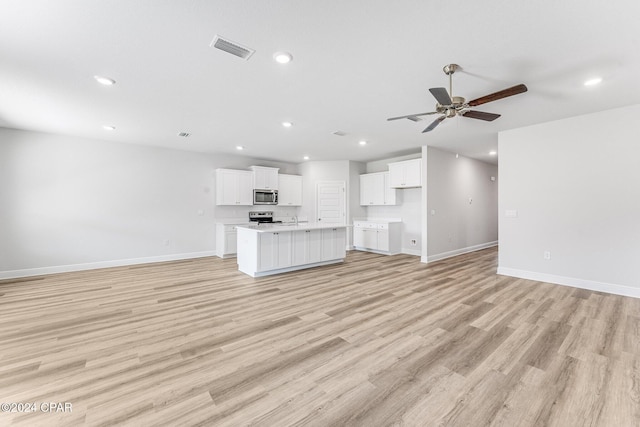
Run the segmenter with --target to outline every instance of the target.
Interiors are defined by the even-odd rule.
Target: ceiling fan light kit
[[[467,102],[465,98],[460,96],[454,96],[452,86],[452,77],[455,72],[462,68],[457,64],[449,64],[443,67],[443,72],[449,76],[449,91],[445,88],[441,87],[428,89],[437,101],[435,111],[389,118],[388,121],[396,120],[405,118],[415,122],[419,120],[419,116],[438,114],[443,115],[436,119],[426,128],[422,132],[424,133],[432,130],[445,119],[457,116],[459,116],[487,121],[492,121],[500,117],[499,114],[483,112],[469,109],[469,108],[515,95],[526,92],[528,89],[523,83]]]

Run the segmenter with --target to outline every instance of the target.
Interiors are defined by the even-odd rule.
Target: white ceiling
[[[206,152],[238,153],[235,145],[246,146],[241,155],[297,163],[307,154],[313,160],[345,159],[367,161],[418,151],[425,144],[495,163],[487,152],[496,148],[499,131],[640,102],[640,20],[640,3],[636,0],[537,0],[533,1],[495,0],[471,1],[393,0],[255,0],[251,1],[183,0],[88,1],[84,0],[0,0],[0,126]],[[503,115],[493,123],[459,117],[447,120],[431,133],[421,133],[434,116],[417,123],[406,120],[387,122],[385,118],[433,110],[435,101],[427,89],[449,86],[441,67],[452,62],[464,68],[454,75],[454,94],[472,99],[524,82],[529,92],[474,108]],[[216,33],[257,51],[247,62],[209,46]],[[280,49],[293,53],[294,61],[286,65],[277,64],[271,56]],[[109,88],[95,83],[94,75],[109,76],[118,82]],[[600,75],[604,82],[596,87],[583,87],[584,80]],[[192,133],[188,139],[176,136],[181,130]],[[280,125],[284,120],[295,123],[289,130]],[[342,138],[331,133],[338,129],[348,134]],[[116,126],[114,131],[102,130],[103,124]],[[363,148],[357,142],[363,138],[370,143]]]

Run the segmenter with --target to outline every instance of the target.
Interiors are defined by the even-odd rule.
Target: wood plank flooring
[[[234,259],[211,258],[60,274],[0,282],[0,402],[71,402],[73,412],[0,413],[0,425],[35,425],[300,426],[640,426],[640,300],[496,275],[497,250],[493,248],[425,265],[412,255],[384,256],[352,250],[342,264],[255,279],[238,272]]]

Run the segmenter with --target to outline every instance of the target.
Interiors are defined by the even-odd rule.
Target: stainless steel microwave
[[[278,201],[278,190],[270,190],[254,189],[253,196],[253,205],[277,205]]]

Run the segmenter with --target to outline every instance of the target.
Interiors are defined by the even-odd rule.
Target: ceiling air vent
[[[218,35],[217,34],[209,46],[211,46],[231,54],[238,57],[248,60],[253,54],[255,50],[241,45],[235,42],[233,42]]]
[[[181,137],[189,137],[190,135],[190,133],[186,132],[182,132],[178,133],[178,136]]]

